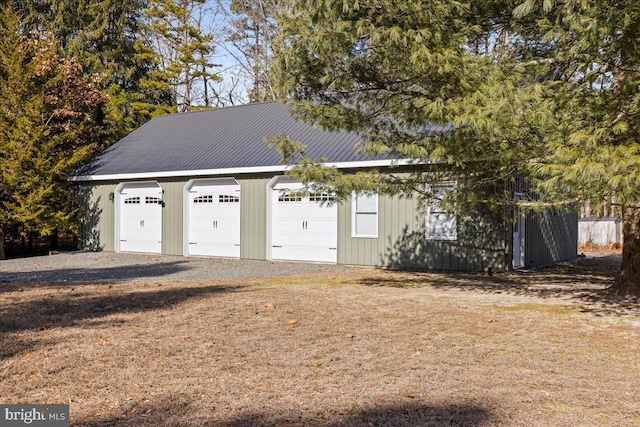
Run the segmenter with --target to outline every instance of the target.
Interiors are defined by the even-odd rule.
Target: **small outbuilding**
[[[124,252],[318,262],[398,268],[481,271],[531,267],[572,259],[577,253],[577,213],[551,209],[540,212],[493,212],[483,207],[464,216],[447,213],[436,205],[423,207],[417,199],[376,195],[354,194],[349,200],[334,203],[331,193],[303,191],[305,186],[285,175],[286,168],[277,150],[266,143],[265,138],[285,134],[307,146],[306,154],[347,171],[403,165],[402,160],[372,159],[355,149],[361,138],[353,133],[320,130],[295,119],[286,106],[278,102],[266,102],[156,117],[118,142],[77,171],[69,179],[77,183],[83,210],[80,241],[84,249]],[[442,182],[435,191],[451,189],[456,183]],[[443,131],[435,126],[430,132]]]

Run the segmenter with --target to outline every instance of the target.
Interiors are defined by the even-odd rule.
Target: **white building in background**
[[[622,228],[622,221],[617,217],[604,217],[602,218],[594,217],[588,218],[580,218],[578,225],[578,245],[581,247],[592,247],[613,248],[623,243]]]

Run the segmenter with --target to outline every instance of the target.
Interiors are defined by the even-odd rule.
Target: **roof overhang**
[[[243,174],[276,173],[282,173],[294,167],[294,165],[274,165],[270,166],[265,166],[247,167],[212,169],[196,170],[166,171],[94,175],[69,176],[67,181],[76,182],[87,182],[100,181],[123,180],[168,178],[181,177],[206,176],[218,176],[222,175],[233,176]],[[322,166],[333,167],[340,169],[373,168],[377,167],[406,166],[420,164],[422,162],[407,159],[379,160],[326,163],[321,163]]]

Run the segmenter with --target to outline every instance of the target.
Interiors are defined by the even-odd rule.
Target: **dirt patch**
[[[640,423],[637,385],[640,381],[640,332],[638,302],[604,299],[602,291],[612,283],[618,258],[587,259],[534,272],[516,272],[493,275],[408,273],[362,269],[286,277],[204,280],[142,280],[110,282],[29,282],[3,285],[0,294],[0,400],[4,403],[70,403],[72,425],[83,426],[371,426],[609,425],[630,426]]]

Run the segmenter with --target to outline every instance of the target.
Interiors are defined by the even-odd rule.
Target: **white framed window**
[[[456,182],[447,182],[434,185],[429,189],[433,192],[434,197],[427,206],[426,219],[426,238],[429,240],[457,240],[457,215],[453,213],[448,213],[441,202],[450,192],[455,191]]]
[[[378,238],[378,194],[374,193],[354,193],[352,197],[352,237]]]

